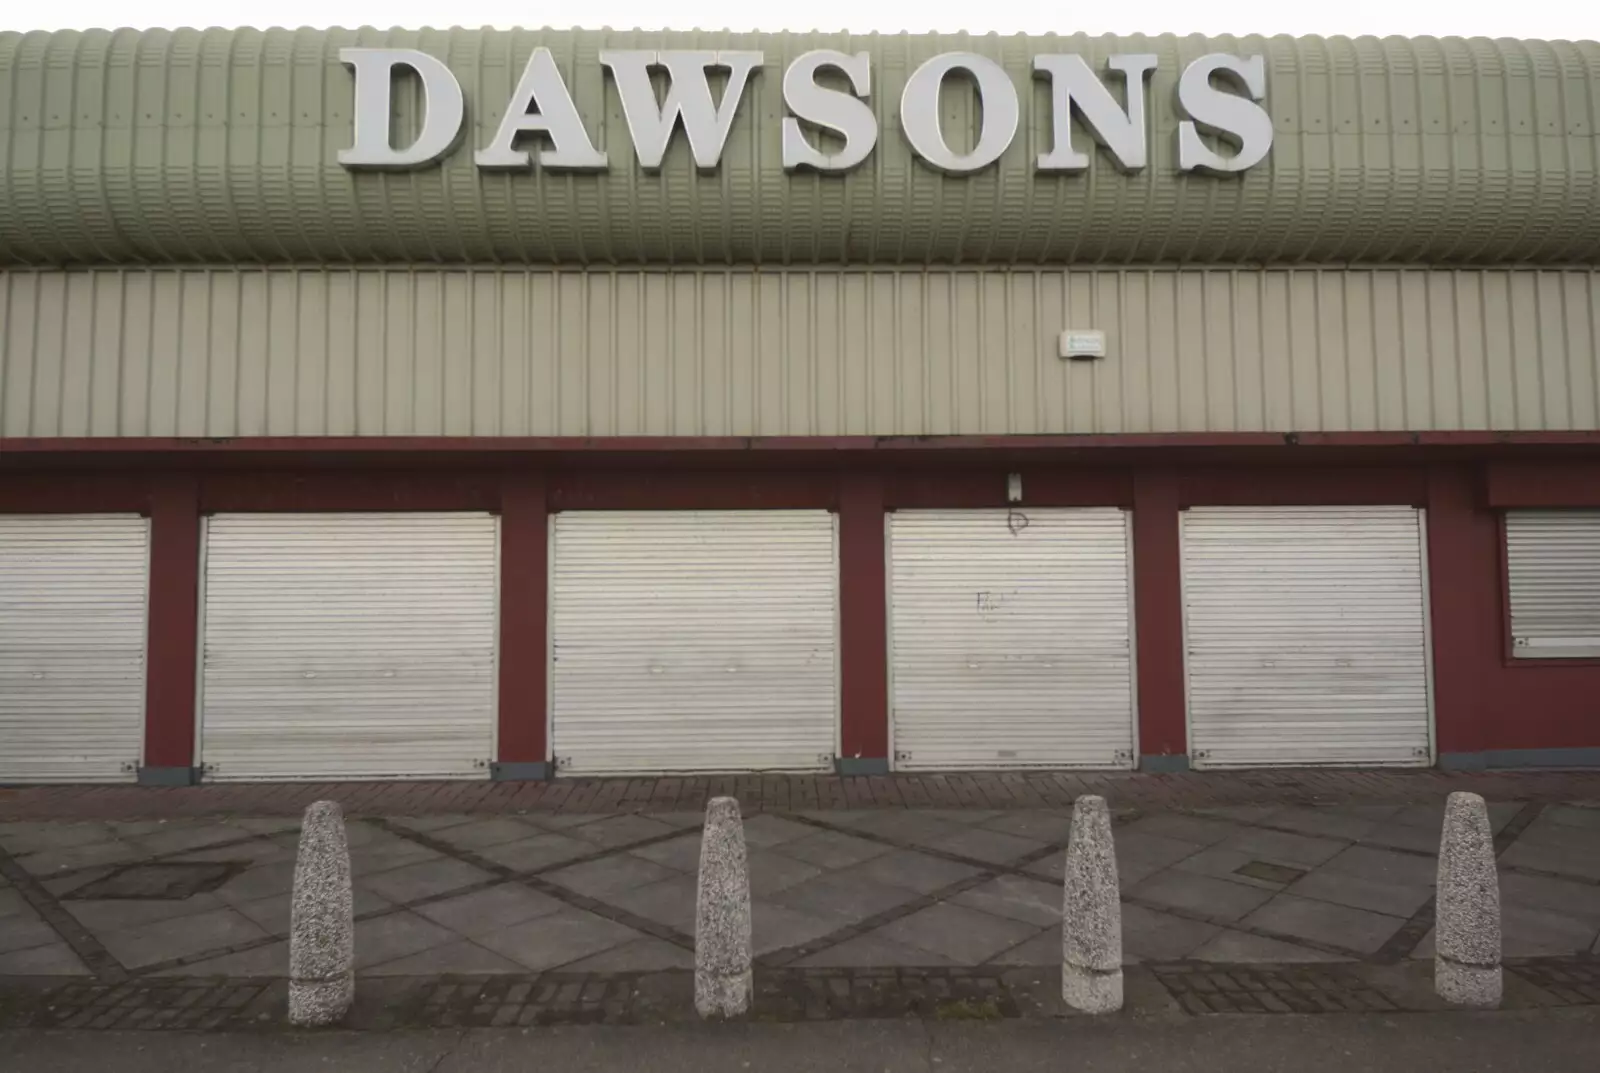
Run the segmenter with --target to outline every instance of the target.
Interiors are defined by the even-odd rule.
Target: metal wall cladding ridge
[[[366,30],[161,30],[0,34],[0,264],[195,262],[893,263],[1408,261],[1589,263],[1600,257],[1600,44],[1473,39],[755,34],[717,32]],[[658,176],[638,168],[616,93],[597,59],[601,48],[762,49],[766,64],[751,80],[717,172],[698,173],[680,130]],[[352,77],[337,58],[350,45],[416,47],[447,61],[467,92],[467,138],[441,168],[398,174],[349,174],[334,159],[351,141]],[[1122,175],[1102,151],[1087,174],[1038,177],[1034,160],[1050,143],[1049,87],[1031,75],[1034,54],[1081,52],[1097,70],[1113,52],[1153,52],[1160,60],[1149,86],[1151,165],[1137,176]],[[935,53],[962,50],[993,57],[1011,74],[1024,102],[1020,132],[997,166],[972,177],[944,177],[914,160],[898,124],[899,95],[912,69]],[[866,164],[848,176],[786,175],[781,168],[782,72],[794,57],[815,48],[870,52],[879,143]],[[1211,51],[1266,55],[1275,144],[1267,161],[1238,177],[1181,176],[1176,169],[1175,83],[1185,62]],[[492,136],[525,60],[538,45],[551,47],[592,138],[613,162],[607,174],[478,173],[471,154]],[[949,81],[941,110],[952,145],[971,144],[980,112],[963,81]],[[418,93],[397,105],[399,130],[415,129]]]
[[[314,270],[107,269],[0,272],[0,437],[261,436],[791,436],[1405,430],[1589,430],[1600,428],[1600,271],[1325,269],[612,271],[336,269]],[[1065,328],[1106,330],[1109,356],[1093,363],[1061,360],[1056,337]]]

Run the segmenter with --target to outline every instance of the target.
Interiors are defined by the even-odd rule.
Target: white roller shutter
[[[552,746],[559,772],[576,774],[829,769],[837,741],[836,560],[834,517],[826,511],[707,511],[703,512],[563,512],[554,519],[552,606]]]
[[[1427,622],[1421,513],[1407,507],[1287,507],[1279,508],[1196,508],[1183,513],[1182,528],[1190,750],[1195,766],[1310,765],[1425,765],[1431,760]]]
[[[1506,524],[1511,625],[1514,655],[1521,658],[1600,658],[1600,510],[1520,510],[1507,513]]]
[[[897,770],[1048,767],[1128,768],[1133,765],[1134,714],[1130,625],[1129,534],[1125,513],[1116,509],[1033,509],[902,511],[890,515],[891,591],[892,735]]]
[[[207,779],[484,777],[494,749],[497,557],[497,521],[487,513],[220,515],[207,521],[200,749]]]
[[[89,782],[132,781],[141,758],[148,600],[148,520],[135,515],[0,516],[0,782],[78,781]]]

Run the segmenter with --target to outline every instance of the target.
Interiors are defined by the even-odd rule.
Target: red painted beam
[[[548,654],[548,522],[546,478],[541,474],[520,474],[507,478],[501,490],[500,617],[498,760],[501,765],[539,765],[549,760],[547,695]]]
[[[841,703],[841,758],[845,760],[888,760],[888,649],[886,595],[884,487],[881,479],[873,475],[846,475],[839,483],[839,548]]]
[[[147,683],[144,767],[166,769],[189,769],[195,762],[194,738],[198,649],[198,613],[201,531],[197,481],[190,475],[163,475],[153,482],[149,499],[151,528],[147,661]]]
[[[1175,475],[1160,471],[1141,472],[1135,479],[1132,527],[1139,733],[1138,748],[1141,757],[1182,756],[1187,753],[1182,620],[1179,483]]]

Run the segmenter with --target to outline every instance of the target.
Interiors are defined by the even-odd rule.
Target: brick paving
[[[910,808],[1011,810],[1068,807],[1078,795],[1102,794],[1117,804],[1146,809],[1256,804],[1419,803],[1439,799],[1452,790],[1471,790],[1492,800],[1545,802],[1600,800],[1600,770],[1449,772],[1434,770],[1271,770],[1169,774],[1040,772],[872,776],[868,777],[748,775],[617,779],[562,779],[539,783],[487,782],[216,783],[180,788],[72,785],[0,788],[0,822],[41,819],[147,819],[213,816],[296,816],[313,800],[337,800],[353,815],[670,812],[702,810],[710,796],[735,795],[745,813]]]

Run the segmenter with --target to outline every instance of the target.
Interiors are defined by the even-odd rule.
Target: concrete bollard
[[[1088,1013],[1115,1013],[1123,1005],[1122,939],[1119,883],[1109,811],[1102,796],[1081,796],[1075,802],[1065,866],[1062,944],[1062,997],[1069,1006]]]
[[[736,1017],[749,1011],[753,995],[751,913],[745,842],[741,815],[736,799],[720,796],[709,801],[702,837],[698,882],[695,940],[695,1009],[701,1017]]]
[[[337,802],[323,801],[311,804],[304,813],[294,877],[291,911],[288,1005],[290,1023],[297,1026],[318,1026],[336,1023],[346,1015],[354,998],[353,902],[350,859],[343,813]]]
[[[1498,1007],[1502,996],[1502,947],[1500,898],[1492,830],[1483,797],[1472,793],[1456,792],[1449,794],[1444,817],[1437,871],[1435,985],[1438,996],[1455,1005],[1483,1008]]]

